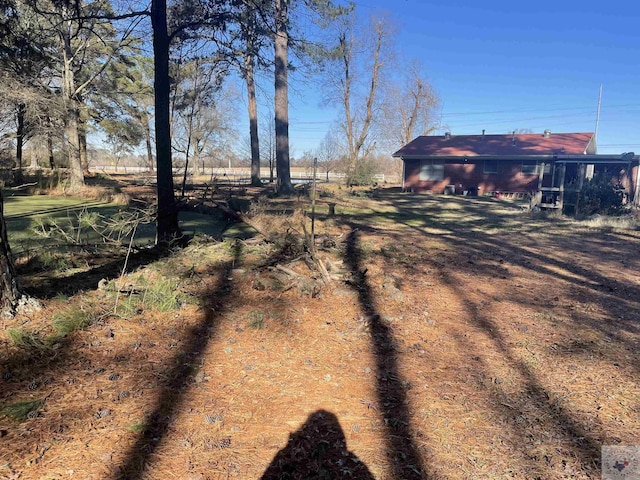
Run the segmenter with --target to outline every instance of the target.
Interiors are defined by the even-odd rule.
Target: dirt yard
[[[640,231],[601,224],[535,216],[506,201],[480,198],[426,196],[379,190],[375,194],[323,197],[317,208],[318,255],[331,277],[326,286],[300,257],[305,253],[286,242],[267,243],[260,237],[220,241],[202,239],[167,258],[140,260],[126,277],[97,289],[96,273],[74,272],[57,283],[83,285],[76,295],[65,297],[50,291],[41,300],[43,309],[3,320],[0,341],[0,403],[6,416],[0,419],[0,479],[302,479],[599,479],[601,445],[640,445]],[[306,200],[262,200],[256,216],[263,224],[280,222],[279,235],[301,235],[301,214],[289,215]],[[137,307],[119,310],[131,297],[145,295],[147,286],[161,280],[175,282],[168,292],[181,292],[177,308]],[[51,323],[56,314],[74,307],[93,313],[89,327],[56,337]],[[29,401],[34,405],[20,421],[9,415],[10,407]],[[35,343],[15,344],[8,331],[28,332]],[[38,276],[23,279],[36,292]],[[336,215],[328,218],[328,201],[336,203]]]

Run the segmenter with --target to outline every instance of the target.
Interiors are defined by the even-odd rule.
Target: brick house
[[[403,162],[403,174],[402,183],[405,190],[455,194],[480,194],[513,193],[530,194],[540,206],[550,208],[562,208],[566,192],[579,190],[585,180],[592,178],[596,172],[606,171],[612,182],[621,186],[630,199],[637,198],[635,193],[638,189],[638,156],[632,154],[614,155],[598,155],[594,133],[552,133],[547,130],[541,134],[465,135],[420,136],[394,153],[393,157],[401,158]]]

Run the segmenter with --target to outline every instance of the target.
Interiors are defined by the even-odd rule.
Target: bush
[[[615,214],[620,212],[623,204],[623,196],[618,185],[611,184],[610,177],[606,171],[602,173],[596,173],[593,178],[584,185],[580,193],[580,199],[578,209],[578,213],[582,215],[589,216],[597,213],[606,214]]]
[[[371,186],[376,184],[375,176],[376,174],[376,165],[372,160],[366,159],[361,159],[356,164],[353,170],[347,177],[347,186]]]

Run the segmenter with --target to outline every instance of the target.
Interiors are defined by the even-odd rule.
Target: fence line
[[[198,174],[214,177],[221,181],[228,179],[232,179],[235,181],[243,181],[250,182],[250,177],[251,173],[250,168],[242,167],[206,167]],[[147,166],[130,166],[96,165],[91,167],[93,170],[98,171],[118,173],[141,173],[150,172]],[[291,180],[305,180],[312,181],[313,173],[294,169],[290,173]],[[382,182],[396,183],[400,181],[397,175],[374,174],[375,181]],[[329,172],[328,176],[330,181],[342,180],[346,178],[347,174],[340,172]],[[184,168],[174,167],[173,171],[175,175],[180,175],[184,173]],[[327,176],[326,172],[317,174],[318,181],[326,180]]]

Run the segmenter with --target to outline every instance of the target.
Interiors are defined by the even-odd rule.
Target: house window
[[[526,175],[534,175],[538,174],[538,165],[536,161],[523,161],[522,165],[521,172]]]
[[[484,173],[487,174],[494,174],[498,172],[498,164],[497,160],[485,160],[484,163]]]
[[[422,160],[420,168],[420,181],[440,181],[444,179],[444,161],[440,160]]]

